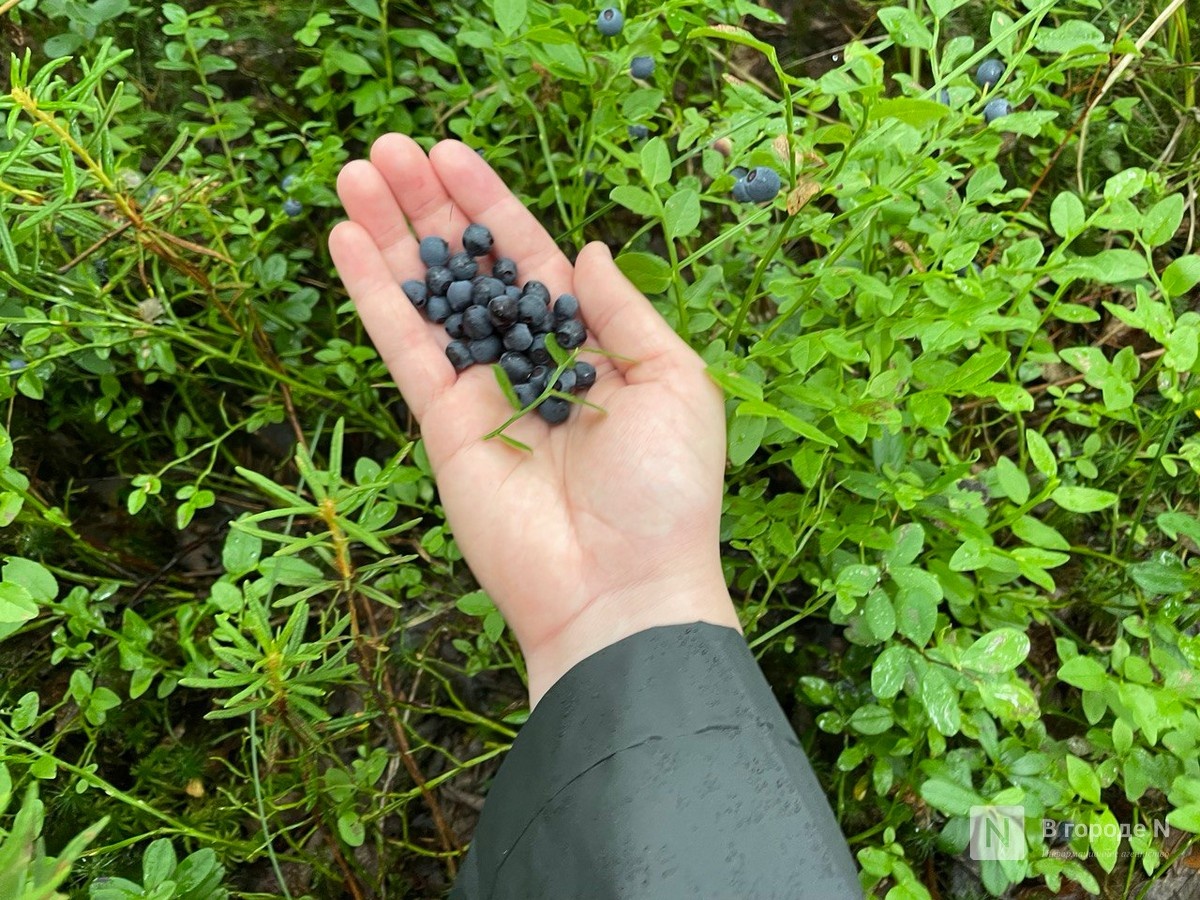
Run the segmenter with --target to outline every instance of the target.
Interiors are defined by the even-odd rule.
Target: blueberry
[[[536,388],[539,395],[547,386],[550,373],[550,369],[545,365],[537,365],[533,369],[528,378],[528,383]]]
[[[629,137],[633,140],[641,140],[646,139],[649,135],[649,130],[647,126],[643,124],[630,124],[627,129]]]
[[[531,360],[539,366],[547,366],[553,364],[553,359],[545,345],[545,334],[534,334],[529,350],[527,352]]]
[[[517,276],[517,265],[512,259],[506,258],[499,258],[493,266],[492,277],[499,279],[505,286],[510,286],[515,284]]]
[[[536,297],[540,303],[544,306],[548,305],[550,301],[550,295],[549,291],[543,283],[534,279],[525,283],[521,296],[527,296]]]
[[[421,309],[425,307],[428,296],[428,291],[426,283],[422,281],[411,279],[402,283],[402,290],[416,308]]]
[[[732,169],[730,174],[737,180],[743,180],[750,171],[744,166],[737,166]]]
[[[518,320],[519,301],[506,294],[492,299],[489,303],[487,309],[492,321],[497,327],[506,328]]]
[[[587,389],[594,385],[597,375],[596,369],[592,364],[582,361],[577,361],[574,367],[574,371],[576,376],[576,389]]]
[[[445,329],[448,335],[454,339],[460,339],[464,337],[463,322],[463,316],[461,312],[452,312],[445,322]]]
[[[948,88],[943,88],[939,93],[939,100],[943,105],[952,106],[950,94]]]
[[[615,36],[621,32],[624,23],[624,19],[622,13],[614,7],[610,7],[603,10],[599,15],[597,21],[597,25],[598,29],[602,35],[609,37]]]
[[[496,278],[485,276],[475,278],[472,291],[472,302],[479,306],[486,306],[491,299],[506,293],[506,288],[502,281]]]
[[[757,203],[771,200],[778,194],[781,187],[781,179],[775,170],[767,166],[759,166],[749,172],[744,180],[746,193],[750,200]]]
[[[996,119],[1009,114],[1011,111],[1011,104],[1005,98],[994,98],[985,105],[983,113],[986,122],[990,123]]]
[[[555,338],[559,346],[565,350],[573,349],[582,345],[586,338],[586,332],[582,322],[577,319],[571,319],[560,324],[555,332]]]
[[[577,376],[573,368],[568,368],[560,374],[554,385],[555,390],[567,393],[574,391],[577,385]]]
[[[450,285],[456,280],[450,269],[443,267],[434,267],[427,270],[425,280],[429,295],[445,296]]]
[[[426,267],[444,266],[448,263],[450,256],[449,245],[443,238],[431,235],[422,239],[419,248],[419,255],[422,262]]]
[[[470,341],[469,346],[472,357],[477,363],[488,364],[497,362],[502,354],[502,345],[499,337],[492,335],[486,338]]]
[[[750,198],[745,180],[741,179],[736,181],[732,189],[732,196],[735,201],[742,203],[746,203],[750,202]]]
[[[483,256],[490,252],[494,243],[492,234],[485,226],[478,224],[471,224],[465,230],[463,236],[464,250],[472,256],[477,257]]]
[[[472,304],[473,284],[470,280],[459,280],[451,283],[446,293],[447,298],[453,310],[460,313]]]
[[[538,406],[537,411],[545,421],[552,425],[562,423],[568,418],[571,404],[566,400],[554,397],[548,397]]]
[[[508,376],[511,382],[515,385],[527,382],[532,374],[534,367],[528,357],[523,353],[509,350],[501,355],[499,363]]]
[[[637,56],[632,59],[630,67],[630,73],[633,78],[642,79],[649,79],[653,74],[655,70],[655,61],[653,57],[649,56]]]
[[[466,336],[474,340],[480,340],[491,336],[495,331],[487,308],[480,306],[470,306],[463,312],[463,329]]]
[[[564,294],[559,296],[554,305],[553,315],[556,323],[577,317],[580,310],[578,298],[571,294]]]
[[[452,255],[449,259],[447,265],[455,280],[471,280],[478,274],[478,262],[468,253],[464,251]]]
[[[427,302],[425,309],[426,316],[432,322],[439,324],[445,323],[451,314],[451,310],[448,302],[444,296],[439,296],[435,295],[430,297]]]
[[[282,190],[286,191],[290,191],[295,184],[297,176],[290,174],[282,178],[281,185]]]
[[[25,368],[27,364],[25,360],[18,358],[13,358],[8,360],[7,364],[9,369],[13,371],[17,371]]]
[[[457,371],[461,371],[467,368],[475,361],[471,351],[467,344],[458,340],[454,340],[449,343],[445,349],[445,353]]]
[[[282,206],[283,212],[290,217],[295,217],[300,215],[303,209],[303,204],[294,198],[289,197],[284,202]]]
[[[538,296],[526,295],[520,299],[518,307],[518,320],[528,325],[538,324],[546,312],[547,308],[544,302]]]
[[[511,285],[506,288],[506,294],[518,302],[522,294],[522,290],[519,286]]]
[[[527,408],[533,405],[542,392],[529,383],[519,383],[514,385],[514,391],[522,408]]]
[[[997,58],[989,58],[981,62],[975,71],[974,78],[976,84],[983,88],[988,89],[994,87],[1000,80],[1005,70],[1004,63]]]
[[[529,349],[533,341],[533,336],[527,324],[519,323],[510,328],[504,335],[503,342],[506,349],[514,351],[525,351]]]

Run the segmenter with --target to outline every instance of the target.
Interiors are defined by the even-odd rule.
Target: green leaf
[[[1193,255],[1180,256],[1169,264],[1162,274],[1161,279],[1164,292],[1169,296],[1173,298],[1182,296],[1193,288],[1200,280],[1200,255]]]
[[[365,827],[357,813],[353,811],[345,811],[338,815],[337,824],[338,832],[344,842],[350,847],[360,847],[365,841]]]
[[[481,618],[496,610],[495,605],[484,591],[478,590],[460,597],[455,604],[458,610],[468,615]]]
[[[1021,469],[1007,457],[1000,457],[995,468],[998,483],[1008,498],[1018,505],[1022,505],[1028,500],[1030,492],[1030,485],[1027,477]]]
[[[672,166],[668,149],[664,140],[659,137],[653,137],[644,144],[640,152],[640,156],[642,175],[648,185],[653,187],[666,182],[670,179]]]
[[[37,617],[38,613],[38,607],[28,591],[20,585],[10,582],[1,582],[0,587],[0,623],[11,623],[15,624],[27,622]]]
[[[925,129],[951,114],[951,110],[943,104],[935,101],[909,97],[880,99],[871,106],[869,115],[872,120],[891,118],[897,119],[917,129]]]
[[[1144,254],[1131,250],[1120,248],[1114,248],[1089,256],[1074,257],[1060,270],[1063,274],[1107,284],[1117,284],[1144,278],[1148,271],[1148,264]]]
[[[527,0],[493,0],[493,10],[498,27],[507,36],[511,36],[517,32],[526,19],[527,13]]]
[[[35,601],[46,603],[52,602],[58,594],[59,586],[54,576],[39,563],[20,557],[13,556],[7,558],[0,574],[4,581],[22,586]]]
[[[1030,642],[1026,633],[1010,628],[1002,628],[991,632],[977,639],[962,655],[961,662],[963,666],[977,672],[988,674],[997,674],[1015,669],[1024,661],[1030,651]]]
[[[1168,813],[1166,817],[1167,823],[1176,828],[1196,834],[1200,834],[1200,803],[1195,803],[1178,808]]]
[[[1061,237],[1069,239],[1075,237],[1083,231],[1086,218],[1086,213],[1082,202],[1074,192],[1064,191],[1057,195],[1051,205],[1050,214],[1050,220],[1053,230]]]
[[[1025,434],[1026,446],[1032,462],[1039,472],[1048,477],[1056,477],[1058,470],[1057,459],[1049,444],[1041,434],[1033,430],[1027,430]]]
[[[1064,485],[1055,489],[1049,498],[1062,508],[1072,512],[1087,513],[1099,511],[1115,505],[1118,499],[1116,494],[1106,491],[1090,488]]]
[[[1178,230],[1183,218],[1185,203],[1183,195],[1177,193],[1164,198],[1147,211],[1142,221],[1141,232],[1144,241],[1152,247],[1160,246],[1170,241]]]
[[[874,704],[867,704],[856,709],[849,719],[849,725],[860,733],[867,735],[876,735],[881,734],[891,728],[894,723],[893,715],[888,709]]]
[[[637,289],[647,294],[661,294],[670,284],[672,279],[671,268],[667,262],[659,257],[644,252],[630,252],[619,255],[614,262]]]
[[[972,806],[986,805],[984,798],[968,786],[963,786],[940,775],[926,781],[921,785],[920,794],[927,803],[942,812],[954,816],[967,816]]]
[[[883,650],[876,658],[872,666],[871,683],[873,694],[880,699],[890,699],[896,696],[902,688],[908,672],[908,648],[898,644],[892,644]]]
[[[880,9],[877,15],[895,43],[900,46],[931,50],[933,46],[933,36],[918,16],[909,8],[893,6]]]
[[[1121,839],[1121,828],[1113,813],[1106,807],[1103,811],[1092,815],[1089,831],[1091,846],[1097,860],[1106,872],[1112,872],[1118,859],[1118,851]],[[1099,781],[1096,785],[1098,795]],[[1073,757],[1068,757],[1069,764]]]
[[[666,201],[664,209],[664,228],[667,238],[673,240],[686,236],[696,229],[699,224],[701,216],[701,208],[699,195],[694,189],[686,188],[675,193]]]
[[[377,21],[381,18],[381,10],[376,0],[347,0],[349,6],[360,14],[369,19]]]
[[[1187,569],[1179,558],[1168,551],[1160,551],[1154,559],[1129,565],[1126,570],[1137,585],[1150,595],[1168,595],[1185,594],[1195,590],[1200,590],[1200,569],[1194,570]]]
[[[157,888],[161,884],[169,879],[174,873],[177,863],[177,857],[171,841],[165,837],[154,841],[145,849],[143,856],[143,887],[147,889]]]
[[[938,606],[943,596],[942,588],[936,577],[919,568],[907,566],[892,568],[889,574],[899,589],[894,601],[897,618],[897,631],[919,647],[925,646],[931,637],[936,623]]]
[[[940,669],[930,665],[920,683],[921,697],[926,710],[935,728],[944,736],[952,736],[958,733],[961,728],[961,716],[958,692],[950,684]]]
[[[1074,791],[1083,799],[1092,803],[1099,803],[1100,797],[1100,784],[1095,772],[1088,763],[1068,753],[1066,763],[1068,782]]]
[[[1058,678],[1063,681],[1073,686],[1084,690],[1095,691],[1102,691],[1109,680],[1109,675],[1105,667],[1091,657],[1077,656],[1070,659],[1061,666],[1058,671]]]

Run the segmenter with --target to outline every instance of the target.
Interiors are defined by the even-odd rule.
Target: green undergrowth
[[[1195,254],[1196,46],[1184,4],[1056,0],[989,6],[934,0],[861,10],[866,27],[811,75],[784,36],[804,28],[746,0],[628,4],[623,35],[600,38],[591,7],[524,0],[460,3],[140,5],[134,0],[23,0],[0,15],[15,52],[0,63],[0,551],[0,894],[8,898],[439,897],[451,883],[490,777],[526,716],[521,659],[496,609],[473,582],[444,520],[419,436],[331,267],[323,239],[338,216],[335,173],[389,129],[432,141],[455,136],[480,150],[571,252],[597,238],[703,357],[728,396],[729,464],[723,531],[725,570],[750,641],[812,759],[873,896],[897,900],[1084,892],[1135,898],[1196,859],[1200,820],[1200,484],[1200,257]],[[974,863],[968,850],[972,806],[1024,807],[1023,859]],[[786,185],[775,203],[743,206],[730,198],[736,166],[773,165]],[[970,76],[987,56],[1005,61],[1001,83],[983,92]],[[1014,112],[986,125],[981,108],[1002,94]],[[629,78],[633,55],[656,57],[652,80]]]

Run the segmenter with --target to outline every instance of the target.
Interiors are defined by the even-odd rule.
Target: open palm
[[[724,583],[717,546],[726,439],[721,394],[705,373],[702,361],[618,270],[604,244],[589,244],[573,266],[534,217],[473,150],[453,140],[436,145],[428,155],[409,137],[392,133],[373,145],[369,158],[346,165],[338,179],[338,191],[350,219],[334,227],[329,239],[330,253],[374,343],[419,423],[448,521],[473,573],[501,610],[526,654],[533,702],[576,661],[642,628],[701,620],[738,627]],[[566,424],[548,427],[537,415],[525,415],[506,432],[532,448],[532,453],[484,437],[514,413],[488,366],[473,367],[459,374],[443,353],[450,338],[409,303],[399,284],[425,270],[418,257],[418,239],[435,234],[461,249],[461,233],[470,222],[482,223],[495,235],[494,255],[514,258],[520,281],[539,279],[554,297],[569,291],[578,296],[589,337],[584,356],[598,368],[596,384],[586,394],[603,411],[575,405]],[[598,347],[626,359],[586,354],[587,347]]]

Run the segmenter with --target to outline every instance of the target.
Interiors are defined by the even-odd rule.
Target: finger
[[[704,362],[672,329],[643,294],[634,287],[616,265],[606,245],[594,241],[583,249],[576,260],[574,282],[584,320],[603,350],[623,356],[629,360],[613,358],[614,367],[630,382],[658,377],[665,368],[703,368]]]
[[[344,166],[337,178],[338,195],[350,219],[366,230],[385,260],[394,279],[398,281],[422,276],[425,268],[420,264],[418,244],[411,233],[403,212],[382,173],[371,163],[364,160],[355,160]]]
[[[510,257],[517,262],[520,282],[534,279],[544,282],[554,295],[568,290],[571,283],[571,264],[536,218],[508,188],[503,181],[479,155],[460,141],[442,141],[431,150],[429,159],[440,180],[467,221],[482,224],[491,231],[495,240],[494,255]]]
[[[436,333],[404,294],[367,229],[356,221],[338,223],[332,230],[328,240],[330,252],[336,267],[376,347],[414,416],[421,422],[436,399],[455,383],[455,372],[436,337]]]
[[[432,235],[443,237],[455,249],[462,249],[461,236],[470,221],[454,202],[424,150],[409,136],[392,133],[379,138],[372,146],[370,153],[372,163],[384,180],[393,198],[416,233],[418,239]]]

